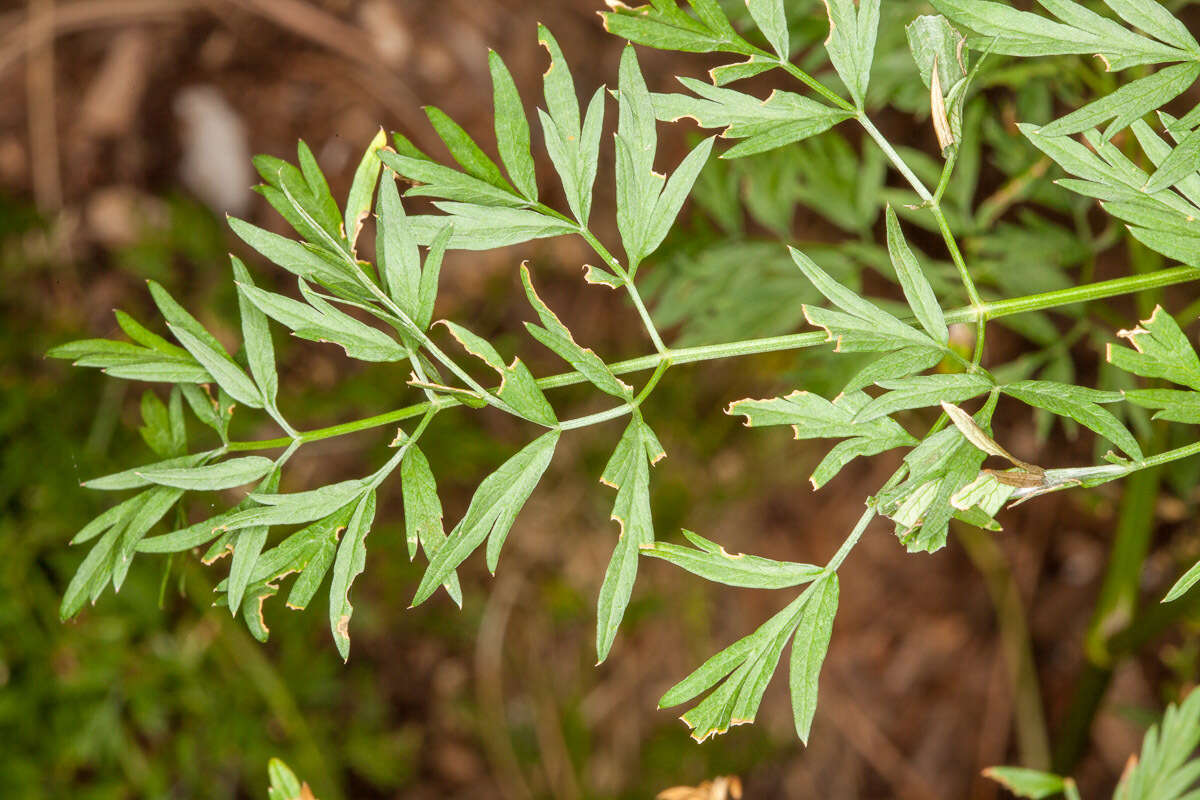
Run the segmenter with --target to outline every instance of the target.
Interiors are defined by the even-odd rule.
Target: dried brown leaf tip
[[[930,92],[931,100],[931,116],[939,147],[943,152],[955,143],[949,120],[939,74],[937,54],[934,55],[932,68]]]
[[[739,800],[742,796],[742,786],[739,776],[719,776],[710,781],[705,781],[697,786],[677,786],[666,789],[656,794],[656,800]]]

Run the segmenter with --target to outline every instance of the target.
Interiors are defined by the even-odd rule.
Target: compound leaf
[[[612,10],[601,14],[607,31],[637,44],[668,50],[688,52],[708,52],[721,51],[749,54],[751,48],[735,31],[716,0],[687,0],[697,16],[691,16],[677,6],[675,0],[656,0],[650,5],[630,7],[621,2],[612,2],[608,4]]]
[[[446,541],[431,558],[413,601],[413,606],[424,602],[484,540],[490,538],[488,549],[488,566],[493,572],[502,544],[517,515],[539,481],[550,461],[561,431],[551,430],[529,444],[484,480],[477,489],[464,516],[451,532]]]
[[[720,87],[693,79],[681,77],[680,82],[698,96],[679,94],[654,94],[652,98],[655,114],[659,120],[673,122],[688,116],[705,128],[724,128],[721,138],[744,140],[722,154],[722,158],[730,159],[767,151],[816,135],[853,116],[852,112],[834,108],[798,94],[776,90],[765,101],[735,90]]]
[[[445,215],[415,215],[409,217],[414,238],[422,245],[434,243],[449,225],[453,230],[445,247],[452,249],[487,250],[521,243],[535,239],[578,233],[578,228],[573,224],[531,209],[497,207],[469,202],[447,202],[433,203]]]
[[[309,303],[302,302],[252,286],[239,284],[239,292],[265,314],[291,330],[296,337],[311,341],[332,343],[342,347],[348,356],[359,360],[375,362],[389,362],[401,360],[407,356],[407,350],[394,339],[381,331],[342,312],[318,297],[302,281],[301,290]]]
[[[1121,369],[1143,377],[1160,378],[1200,391],[1200,360],[1187,338],[1172,317],[1161,308],[1157,305],[1150,317],[1131,330],[1118,331],[1118,336],[1126,339],[1133,349],[1118,347],[1108,344],[1107,357],[1109,362]]]
[[[244,405],[254,408],[263,408],[264,403],[262,394],[245,372],[221,350],[212,348],[206,341],[198,337],[188,330],[169,325],[173,334],[180,342],[213,377],[217,384],[233,398]]]
[[[415,557],[418,546],[423,548],[427,558],[432,559],[446,540],[443,524],[443,510],[437,494],[435,479],[427,459],[419,448],[410,444],[401,461],[402,492],[405,514],[406,536],[410,559]],[[455,603],[461,607],[462,599],[457,575],[452,571],[443,585]]]
[[[1161,161],[1143,188],[1146,193],[1153,194],[1164,190],[1179,183],[1185,179],[1194,176],[1197,170],[1197,161],[1200,156],[1200,129],[1188,133]]]
[[[659,701],[660,709],[686,702],[719,683],[721,685],[680,718],[692,729],[692,737],[698,741],[726,731],[733,724],[742,724],[753,720],[767,682],[777,666],[783,647],[798,625],[804,606],[811,594],[812,585],[754,632],[711,657],[694,672],[667,691]]]
[[[1134,121],[1169,102],[1192,85],[1200,74],[1200,63],[1190,62],[1171,66],[1122,86],[1115,91],[1041,128],[1039,133],[1044,136],[1058,136],[1076,134],[1097,126],[1106,120],[1113,119],[1103,137],[1105,141],[1114,133],[1127,127]]]
[[[809,478],[816,490],[833,478],[847,463],[857,457],[873,455],[897,447],[914,445],[917,441],[892,419],[883,416],[866,422],[856,416],[872,399],[861,391],[843,393],[832,402],[810,392],[796,391],[784,397],[761,400],[744,399],[730,404],[725,413],[745,416],[747,427],[791,425],[796,439],[850,437],[834,447]]]
[[[607,657],[628,604],[636,577],[639,549],[654,543],[654,532],[649,497],[649,467],[664,455],[656,436],[644,421],[639,411],[635,410],[628,425],[603,472],[601,481],[618,489],[611,517],[620,527],[619,538],[606,571],[597,601],[597,643],[598,663],[602,663]]]
[[[879,385],[888,391],[867,403],[854,418],[856,422],[867,422],[900,411],[937,405],[942,402],[959,403],[989,391],[995,386],[987,376],[977,373],[956,373],[952,374],[918,375],[894,381],[880,381]]]
[[[526,365],[517,357],[507,366],[500,355],[490,343],[458,324],[447,321],[441,322],[467,351],[496,371],[500,378],[501,384],[496,394],[524,418],[548,427],[556,425],[557,419],[551,406]]]
[[[143,487],[154,483],[142,474],[148,470],[192,467],[202,463],[213,455],[213,451],[173,457],[152,464],[125,470],[85,481],[81,485],[86,488],[104,491],[117,491]]]
[[[415,318],[418,310],[421,278],[421,266],[418,248],[410,229],[410,221],[406,215],[393,174],[390,170],[384,170],[380,177],[377,207],[378,221],[376,240],[377,260],[382,278],[390,296],[409,318]]]
[[[502,175],[497,165],[474,141],[461,126],[435,106],[426,106],[425,111],[431,123],[453,157],[468,175],[495,187],[504,193],[515,196],[513,188]]]
[[[780,58],[785,60],[789,58],[790,52],[789,33],[783,0],[746,0],[746,6],[755,23]]]
[[[259,479],[268,473],[274,465],[273,460],[258,456],[245,456],[205,466],[181,467],[155,465],[135,470],[134,474],[151,483],[193,491],[217,491],[241,486]]]
[[[226,582],[226,598],[231,614],[235,614],[241,604],[253,570],[268,536],[269,526],[257,526],[243,529],[239,531],[228,540],[232,552],[229,576]],[[257,487],[258,491],[271,492],[277,489],[280,476],[279,470],[275,470]],[[247,617],[252,633],[260,625]],[[256,501],[249,500],[245,507],[252,507]],[[265,634],[266,626],[262,623],[261,629]],[[261,607],[259,616],[261,620]]]

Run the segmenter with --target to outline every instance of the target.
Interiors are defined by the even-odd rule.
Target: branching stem
[[[1038,310],[1045,310],[1082,302],[1139,292],[1149,288],[1163,287],[1200,279],[1200,268],[1176,267],[1141,275],[1131,276],[1043,293],[987,303],[980,308],[966,307],[947,312],[944,317],[948,323],[973,322],[982,314],[992,319]],[[612,372],[619,375],[657,368],[666,360],[678,365],[765,353],[801,349],[827,343],[827,335],[822,332],[800,333],[677,349],[666,354],[656,353],[608,365]],[[418,416],[431,410],[438,410],[462,404],[457,400],[444,395],[431,402],[423,402],[381,414],[333,426],[299,433],[299,441],[305,443],[332,438],[394,423]],[[289,446],[292,439],[284,438],[229,443],[227,450],[231,452],[271,449]],[[586,380],[579,372],[567,372],[539,379],[537,384],[544,389],[576,385]]]
[[[592,232],[580,224],[578,229],[581,236],[599,257],[604,260],[606,267],[611,268],[621,279],[656,351],[661,354],[665,354],[667,349],[642,299],[634,281],[634,275],[637,270],[629,271],[625,270],[620,263]]]

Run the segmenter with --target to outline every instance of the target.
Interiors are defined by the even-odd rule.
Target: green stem
[[[867,507],[860,517],[854,528],[844,541],[839,549],[826,565],[825,570],[829,572],[836,572],[854,547],[855,547],[871,521],[877,513],[873,507]]]
[[[959,148],[956,145],[952,147],[949,155],[945,161],[938,185],[934,191],[933,202],[935,206],[939,205],[943,196],[949,185],[957,161]]]
[[[1159,466],[1174,461],[1200,454],[1200,442],[1196,442],[1183,446],[1149,457],[1138,463],[1137,468],[1140,470]]]
[[[853,105],[826,87],[807,73],[787,60],[780,59],[775,56],[760,49],[755,48],[758,55],[777,61],[784,70],[818,94],[841,109],[852,113],[856,110]]]
[[[975,321],[976,327],[976,337],[973,350],[972,363],[977,366],[982,362],[986,337],[987,312],[983,310],[983,302],[944,214],[936,200],[931,204],[931,210],[935,217],[944,241],[959,274],[960,280],[967,293],[968,298],[972,306],[980,311]]]
[[[420,438],[437,413],[438,408],[429,408],[413,431],[399,446],[396,453],[378,470],[371,477],[372,488],[377,488],[390,474],[401,461],[406,453]]]
[[[634,283],[634,276],[636,272],[636,264],[631,270],[626,271],[619,261],[582,222],[575,220],[544,204],[538,203],[533,209],[572,225],[589,246],[622,281],[630,297],[657,352],[666,353],[667,349]]]
[[[662,376],[672,364],[671,358],[667,357],[660,361],[651,377],[636,397],[630,401],[619,406],[597,413],[562,422],[557,426],[559,430],[568,430],[586,427],[620,417],[635,410],[655,388]]]
[[[428,336],[383,290],[379,288],[353,259],[349,259],[353,270],[364,287],[378,298],[380,302],[394,314],[408,330],[409,334],[415,337],[428,352],[488,404],[512,415],[525,418],[508,404],[483,387],[435,344]]]
[[[660,354],[665,356],[669,351],[654,324],[640,294],[633,281],[632,277],[628,277],[625,284],[631,299],[656,350]]]
[[[660,361],[653,374],[632,402],[635,407],[640,405],[651,393],[657,385],[667,370],[673,363],[673,358],[667,357]]]
[[[939,205],[932,205],[931,210],[934,215],[945,243],[958,272],[972,306],[979,308],[983,307],[983,302],[968,270],[963,257],[945,216]]]
[[[621,278],[633,304],[657,352],[661,354],[666,353],[667,349],[646,307],[634,282],[636,268],[626,271],[620,263],[595,235],[583,225],[579,225],[578,232],[598,256]]]
[[[865,113],[859,113],[856,118],[860,124],[897,170],[907,181],[923,202],[935,206],[934,198],[924,184],[912,171],[892,146],[866,115]]]
[[[604,411],[562,422],[557,426],[559,430],[571,430],[590,426],[621,417],[629,413],[636,407],[631,401]]]
[[[931,208],[972,305],[978,308],[982,306],[982,302],[944,215],[940,207],[940,200],[948,185],[957,157],[957,146],[953,149],[944,166],[935,194],[931,194],[923,182],[912,170],[864,112],[858,109],[855,118],[895,168],[905,179],[925,204]],[[849,104],[797,68],[787,70],[818,92],[847,110],[855,110]],[[981,315],[976,321],[979,329],[977,335],[975,364],[982,358],[983,331],[986,319]],[[785,70],[791,64],[784,62]]]
[[[1038,310],[1046,310],[1081,302],[1134,293],[1149,288],[1173,285],[1200,279],[1200,268],[1176,267],[1145,275],[1132,276],[1049,292],[987,303],[980,308],[966,307],[947,312],[944,317],[948,323],[976,321],[982,313],[992,319]],[[807,332],[671,350],[668,354],[657,353],[610,364],[610,368],[616,376],[656,368],[667,358],[675,365],[806,348],[826,343],[828,339],[824,332]],[[300,433],[300,442],[305,443],[336,437],[394,423],[421,415],[431,409],[438,410],[462,404],[452,397],[442,396],[433,402],[424,402],[351,422]],[[264,440],[230,443],[227,450],[233,452],[284,447],[292,442],[288,437]],[[544,389],[576,385],[586,380],[579,372],[567,372],[539,379],[536,384]]]

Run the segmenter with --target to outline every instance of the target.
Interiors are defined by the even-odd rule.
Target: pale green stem
[[[633,406],[638,407],[648,397],[657,385],[667,370],[674,363],[672,357],[666,357],[660,361],[653,374],[632,402]]]
[[[867,507],[851,532],[838,550],[825,567],[826,572],[836,572],[860,539],[869,524],[877,513],[873,507]]]
[[[476,381],[452,359],[441,350],[408,316],[396,303],[365,274],[360,266],[353,259],[347,258],[348,262],[364,287],[374,294],[385,307],[389,309],[408,331],[410,335],[414,336],[430,354],[440,362],[483,400],[490,405],[515,416],[525,418],[508,404],[493,394]]]
[[[264,405],[264,408],[267,412],[284,431],[288,436],[294,440],[299,439],[299,433],[287,421],[283,416],[274,402]]]
[[[1200,454],[1200,441],[1170,450],[1144,459],[1131,468],[1130,472],[1153,467]]]
[[[939,206],[943,196],[949,185],[958,157],[958,145],[953,145],[951,150],[945,161],[939,182],[933,194],[933,203]]]
[[[755,47],[756,54],[777,61],[784,70],[840,109],[854,113],[855,109],[853,105],[826,87],[814,78],[787,60],[779,59],[775,56]]]
[[[981,310],[984,305],[940,205],[941,196],[947,186],[956,156],[956,149],[945,165],[936,195],[931,195],[928,189],[912,171],[895,150],[864,113],[860,113],[856,118],[896,168],[933,213],[944,241],[972,306]],[[987,315],[982,313],[976,317],[976,340],[972,362],[978,366],[982,359]]]
[[[590,426],[621,417],[631,412],[635,406],[631,403],[625,403],[613,408],[593,414],[561,422],[556,426],[560,430],[571,430]]]
[[[965,307],[947,312],[944,317],[948,323],[973,322],[982,314],[992,319],[1033,311],[1050,309],[1081,302],[1135,293],[1150,288],[1163,287],[1200,279],[1200,268],[1176,267],[1142,275],[1132,276],[1049,292],[987,303],[980,308]],[[787,335],[676,349],[667,355],[656,353],[608,365],[615,376],[656,368],[666,359],[677,365],[773,352],[796,350],[828,343],[825,332],[806,332]],[[427,411],[461,405],[459,400],[442,395],[436,401],[420,403],[363,419],[300,433],[300,442],[306,443],[335,437],[389,424],[421,415]],[[226,449],[230,452],[286,447],[291,441],[288,437],[266,440],[230,443]],[[587,381],[579,372],[569,372],[538,379],[538,387],[545,389],[574,385]]]
[[[382,482],[395,468],[403,458],[406,453],[419,439],[435,416],[439,409],[431,406],[425,413],[421,420],[413,431],[397,449],[396,453],[372,476],[371,483],[372,488],[378,487]]]
[[[597,413],[559,423],[557,427],[560,431],[585,427],[603,422],[623,416],[638,408],[654,389],[665,372],[672,365],[672,360],[668,357],[660,361],[655,371],[637,396],[630,401],[619,406]]]
[[[897,170],[906,180],[922,200],[931,206],[936,206],[934,198],[924,184],[912,171],[892,146],[866,115],[865,113],[858,113],[856,119]]]
[[[647,332],[657,352],[661,354],[666,353],[668,349],[665,345],[646,307],[634,282],[634,271],[626,271],[615,257],[586,227],[579,225],[579,233],[598,256],[605,261],[607,267],[612,268],[621,279]]]
[[[585,225],[542,203],[537,203],[533,208],[541,213],[555,218],[574,226],[576,231],[604,262],[606,267],[612,270],[622,281],[657,352],[662,354],[668,351],[634,283],[634,276],[636,269],[626,271],[619,261]]]

